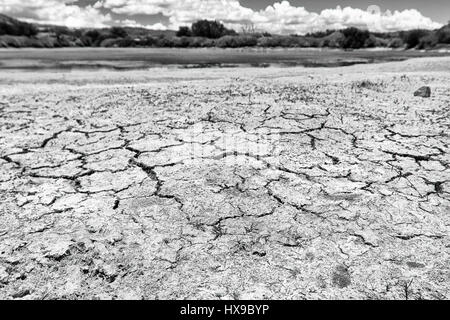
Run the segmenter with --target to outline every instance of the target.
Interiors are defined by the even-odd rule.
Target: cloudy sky
[[[420,28],[435,29],[450,20],[450,0],[328,0],[292,0],[288,1],[260,0],[0,0],[0,13],[32,22],[48,23],[76,27],[99,27],[115,25],[144,27],[154,29],[176,29],[180,26],[187,25],[201,18],[216,19],[239,31],[246,25],[253,24],[256,29],[277,33],[289,34],[294,33],[300,34],[327,29],[336,29],[352,26],[367,28],[372,31],[390,31]]]

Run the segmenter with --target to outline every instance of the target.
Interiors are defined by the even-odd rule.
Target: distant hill
[[[20,22],[19,20],[13,18],[0,13],[0,23],[4,23],[14,25],[12,24],[16,24]]]
[[[10,17],[0,13],[0,35],[26,36],[32,36],[37,35],[38,31],[35,25],[20,21],[16,19]]]

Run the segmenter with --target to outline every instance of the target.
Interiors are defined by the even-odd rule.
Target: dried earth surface
[[[449,225],[450,221],[450,58],[423,58],[399,62],[337,68],[255,68],[192,70],[157,69],[125,72],[99,71],[49,72],[2,71],[0,82],[0,290],[1,299],[363,299],[450,299]],[[423,86],[431,86],[431,98],[414,97],[414,91]]]

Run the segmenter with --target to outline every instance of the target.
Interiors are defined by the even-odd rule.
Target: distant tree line
[[[377,47],[430,49],[443,45],[450,44],[450,24],[438,30],[416,30],[386,33],[377,33],[352,27],[341,30],[329,30],[310,33],[303,36],[295,35],[275,35],[265,32],[258,32],[253,28],[246,28],[252,31],[239,33],[234,30],[226,28],[223,24],[217,21],[200,20],[189,26],[181,26],[178,31],[163,31],[159,32],[136,28],[116,27],[97,29],[72,29],[65,27],[52,26],[40,27],[18,21],[14,24],[0,20],[0,47],[92,47],[168,47],[187,48],[210,47],[230,48],[249,47],[324,47],[348,49],[353,49]]]

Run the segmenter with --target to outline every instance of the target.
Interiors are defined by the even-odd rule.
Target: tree
[[[437,31],[437,35],[439,43],[443,43],[450,44],[450,22],[449,24],[443,27]]]
[[[420,43],[420,39],[428,35],[430,31],[425,30],[418,29],[409,31],[403,33],[403,39],[406,44],[408,49],[417,47]]]
[[[363,48],[365,45],[367,40],[369,39],[370,35],[369,31],[365,30],[361,30],[357,28],[353,27],[351,27],[346,29],[342,30],[342,32],[345,37],[343,44],[343,48],[350,49],[348,48],[354,49]]]
[[[191,36],[191,32],[190,28],[185,26],[181,26],[180,28],[179,26],[179,29],[176,34],[177,37],[187,37]]]
[[[214,39],[216,39],[229,34],[236,34],[235,30],[227,30],[224,25],[217,21],[200,20],[192,24],[191,29],[194,36],[204,37]]]
[[[98,30],[94,29],[92,30],[90,30],[84,33],[86,34],[83,34],[87,37],[90,37],[94,43],[100,36],[100,32]]]
[[[112,27],[110,30],[110,34],[114,37],[124,38],[128,36],[128,33],[124,28],[120,27]]]

